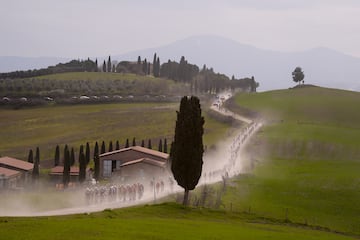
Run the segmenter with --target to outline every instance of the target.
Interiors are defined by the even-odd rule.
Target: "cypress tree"
[[[163,148],[162,141],[161,139],[159,140],[158,151],[161,152],[163,151],[162,146]]]
[[[33,158],[33,153],[32,149],[29,150],[28,159],[29,164],[30,163],[34,163]]]
[[[112,152],[113,150],[113,144],[111,140],[109,143],[109,152]]]
[[[146,141],[142,140],[141,145],[141,147],[145,147],[145,142]]]
[[[111,72],[112,69],[110,68],[112,68],[111,59],[109,55],[107,65],[107,72]]]
[[[164,145],[163,150],[164,153],[168,153],[167,146],[167,140],[165,137],[164,141]]]
[[[84,155],[85,157],[84,150],[84,146],[82,145],[80,145],[78,158],[79,164],[80,166],[81,155]],[[85,163],[86,161],[86,156],[85,158]]]
[[[102,140],[101,151],[100,153],[102,154],[106,152],[105,142],[103,141]]]
[[[60,150],[59,145],[56,146],[55,155],[54,162],[54,166],[58,166],[60,162]]]
[[[118,139],[116,142],[116,150],[120,150],[120,145]]]
[[[100,166],[99,153],[99,149],[98,142],[96,142],[94,150],[94,179],[95,177],[96,181],[98,181],[100,176]]]
[[[142,70],[145,75],[147,74],[147,68],[148,64],[147,66],[147,61],[145,57],[143,64],[142,69]]]
[[[98,72],[98,62],[97,57],[95,61],[95,66],[93,67],[95,67],[94,71],[97,72]]]
[[[178,185],[184,188],[184,194],[183,205],[187,206],[188,202],[189,191],[195,188],[201,176],[203,162],[202,158],[204,150],[202,138],[204,130],[203,127],[205,121],[201,114],[201,108],[199,99],[193,96],[189,98],[185,95],[181,100],[180,109],[177,113],[177,117],[174,137],[174,141],[172,142],[170,155],[171,163],[171,170]]]
[[[132,141],[132,146],[136,146],[136,143],[135,136]]]
[[[156,53],[154,53],[153,62],[153,76],[156,77],[156,62],[157,58],[156,57]]]
[[[149,139],[148,142],[148,148],[151,149],[152,149],[151,139]]]
[[[106,72],[106,64],[105,60],[104,60],[102,68],[103,72]]]
[[[34,165],[32,175],[33,180],[37,180],[39,177],[39,168],[40,156],[39,147],[37,147],[36,150],[34,162]]]
[[[150,75],[151,73],[151,65],[149,61],[147,69],[147,75]]]
[[[129,139],[126,139],[125,149],[126,148],[130,147],[129,146]]]
[[[90,159],[90,146],[88,141],[86,144],[85,155],[86,166],[88,163],[89,165]]]
[[[138,56],[137,64],[140,65],[141,65],[141,58],[142,57]]]
[[[82,183],[85,181],[86,177],[86,164],[87,166],[85,156],[83,152],[83,151],[79,153],[79,182]]]
[[[70,166],[73,166],[75,163],[75,156],[74,149],[72,146],[71,150],[70,161]]]
[[[67,187],[69,182],[70,182],[70,167],[71,169],[70,162],[70,152],[67,145],[66,144],[64,151],[64,161],[63,178],[63,184],[65,189]]]

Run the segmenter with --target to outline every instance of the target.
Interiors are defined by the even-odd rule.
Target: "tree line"
[[[190,85],[190,89],[192,93],[217,93],[225,89],[233,88],[231,89],[240,88],[247,91],[254,92],[259,85],[255,80],[254,77],[248,78],[236,79],[233,75],[231,79],[225,75],[220,73],[215,73],[212,68],[207,68],[205,64],[201,70],[197,65],[189,63],[183,55],[179,62],[169,60],[161,65],[160,59],[155,52],[151,63],[146,58],[142,60],[141,56],[138,56],[137,61],[122,61],[117,64],[112,60],[110,55],[107,61],[103,61],[102,67],[98,66],[97,58],[95,61],[88,58],[87,60],[73,60],[67,63],[60,63],[55,66],[51,66],[45,69],[22,71],[18,71],[6,73],[0,73],[0,79],[12,79],[27,78],[51,74],[69,72],[101,72],[124,73],[131,73],[139,75],[153,75],[151,76],[170,79]],[[15,91],[19,91],[25,88],[29,90],[29,84],[23,83],[8,85],[3,82],[0,90]],[[48,83],[43,87],[38,87],[39,91],[59,89],[65,89],[60,86],[56,86],[52,83]],[[82,84],[75,84],[72,89],[78,88]]]
[[[110,140],[107,147],[105,141],[101,141],[101,145],[96,141],[92,151],[92,157],[91,154],[91,148],[89,142],[84,145],[80,145],[79,150],[78,157],[79,175],[78,179],[81,184],[86,180],[86,170],[92,159],[94,168],[93,171],[93,176],[98,182],[100,174],[100,168],[99,155],[108,152],[116,151],[121,149],[120,142],[117,140],[114,144]],[[62,182],[66,188],[70,181],[70,173],[71,167],[76,165],[76,160],[74,147],[69,147],[66,143],[63,150],[62,158],[61,155],[60,147],[58,144],[55,149],[54,160],[54,167],[63,165],[63,177]],[[33,163],[34,165],[32,176],[33,181],[38,181],[40,172],[39,170],[40,162],[40,151],[38,146],[36,149],[35,157],[31,148],[29,151],[28,158],[28,162]],[[167,138],[159,140],[157,150],[161,152],[168,153],[168,149]],[[127,138],[123,147],[123,148],[127,148],[131,146],[139,146],[135,138],[133,138],[130,145],[130,140]],[[146,144],[144,139],[141,141],[140,146],[150,148],[148,149],[153,149],[151,139],[148,140]]]

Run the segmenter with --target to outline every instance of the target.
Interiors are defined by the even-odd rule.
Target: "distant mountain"
[[[60,63],[68,62],[70,60],[69,58],[51,57],[28,57],[8,56],[0,56],[0,73],[15,71],[20,70],[30,70],[43,68]]]
[[[249,77],[254,76],[256,81],[260,82],[260,91],[291,87],[295,85],[292,79],[291,72],[298,66],[302,67],[305,74],[305,83],[328,87],[360,91],[360,58],[350,56],[325,48],[316,48],[301,52],[282,52],[259,49],[249,45],[244,45],[232,40],[216,36],[195,36],[183,40],[177,41],[168,45],[160,47],[130,52],[121,55],[113,56],[113,59],[122,60],[132,60],[136,61],[138,56],[145,57],[152,62],[154,51],[159,56],[162,63],[169,59],[179,61],[181,56],[185,56],[188,61],[196,64],[201,67],[205,64],[209,67],[213,67],[214,71],[226,74],[230,77],[234,74],[236,78]]]

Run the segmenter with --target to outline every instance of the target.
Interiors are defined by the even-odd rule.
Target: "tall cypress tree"
[[[80,161],[81,159],[80,160],[82,153],[85,157],[84,150],[84,146],[82,145],[80,145],[78,159],[80,165]],[[86,156],[85,158],[85,163],[86,161]]]
[[[75,163],[75,156],[74,149],[72,146],[71,150],[70,159],[70,166],[73,166]]]
[[[90,159],[90,146],[88,141],[86,144],[85,155],[86,166],[88,163],[89,165]]]
[[[113,150],[113,144],[111,140],[110,139],[109,146],[109,152],[112,152]]]
[[[96,57],[94,68],[94,71],[97,72],[98,72],[98,61]]]
[[[39,177],[39,170],[40,154],[39,147],[37,147],[36,150],[34,162],[34,165],[32,175],[33,180],[37,180]]]
[[[162,140],[161,139],[159,140],[158,151],[160,152],[164,151],[163,150]]]
[[[106,71],[107,67],[106,69],[106,64],[105,60],[104,60],[102,68],[103,72],[107,72]]]
[[[99,153],[99,149],[98,142],[95,143],[94,154],[94,179],[95,177],[96,181],[98,181],[100,176],[100,166]]]
[[[28,159],[29,164],[30,163],[34,163],[33,158],[33,150],[31,149],[29,150]]]
[[[145,147],[145,143],[144,138],[141,143],[141,147]]]
[[[111,72],[112,68],[111,59],[109,55],[107,65],[107,72]]]
[[[148,149],[152,149],[151,139],[149,139],[148,142]]]
[[[83,151],[79,153],[79,182],[82,183],[85,181],[86,177],[86,164],[87,166],[85,156]]]
[[[57,145],[55,150],[54,165],[54,166],[58,166],[60,162],[60,150],[59,145]]]
[[[156,53],[154,53],[153,62],[153,76],[156,77],[156,59],[157,61]]]
[[[126,139],[125,148],[128,148],[130,146],[129,143],[129,139]]]
[[[201,114],[201,108],[199,99],[193,96],[189,98],[185,95],[181,100],[180,109],[177,113],[177,117],[175,131],[174,140],[171,146],[170,158],[171,160],[171,170],[177,183],[184,188],[184,194],[183,205],[187,206],[188,202],[189,191],[195,188],[201,176],[203,161],[202,159],[204,150],[202,138],[204,130],[203,127],[205,121]]]
[[[71,169],[70,162],[70,152],[67,145],[65,145],[64,154],[64,161],[63,178],[63,184],[65,189],[68,185],[70,181],[70,167]]]
[[[118,139],[116,142],[116,150],[120,150],[120,144]]]
[[[132,141],[132,146],[136,146],[136,141],[135,136]]]
[[[167,140],[165,137],[164,141],[164,145],[163,150],[164,153],[168,153],[167,146]]]
[[[102,154],[106,152],[105,142],[103,140],[102,142],[101,149],[100,153]]]

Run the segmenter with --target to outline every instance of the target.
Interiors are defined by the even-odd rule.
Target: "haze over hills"
[[[305,83],[335,88],[360,91],[360,82],[358,81],[360,74],[360,58],[353,57],[327,48],[316,48],[300,52],[283,52],[260,49],[249,45],[245,45],[235,41],[221,37],[211,36],[196,36],[177,41],[164,46],[134,51],[118,55],[112,55],[112,59],[120,61],[125,60],[132,60],[136,61],[139,55],[144,59],[145,57],[152,62],[155,51],[160,58],[161,64],[169,59],[179,61],[181,56],[185,56],[188,61],[201,67],[205,64],[216,72],[224,73],[230,77],[234,74],[236,78],[249,77],[254,76],[256,80],[260,83],[259,91],[291,87],[295,84],[292,80],[291,72],[298,66],[302,67],[305,74]],[[9,61],[9,57],[0,57],[0,72],[31,69],[53,65],[59,62],[63,62],[69,60],[64,58],[21,58],[13,57]],[[99,63],[106,57],[99,57]]]
[[[305,82],[311,84],[334,88],[338,88],[351,90],[360,91],[360,84],[359,80],[360,72],[360,58],[350,56],[325,48],[316,48],[301,52],[282,52],[260,49],[249,45],[245,45],[232,40],[216,36],[196,36],[175,42],[165,46],[131,52],[116,56],[119,59],[136,59],[138,54],[151,60],[155,51],[160,57],[161,63],[169,59],[178,61],[183,54],[189,62],[197,64],[200,68],[204,63],[209,67],[213,67],[214,71],[226,74],[230,77],[234,74],[236,78],[249,77],[254,76],[256,81],[260,82],[259,91],[291,87],[295,84],[292,80],[291,72],[298,66],[301,66],[305,74]]]

